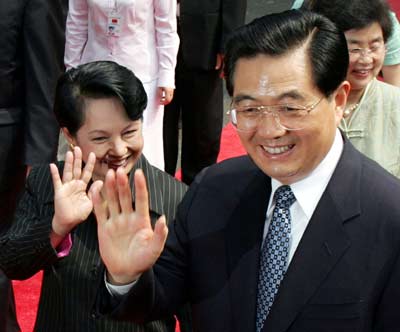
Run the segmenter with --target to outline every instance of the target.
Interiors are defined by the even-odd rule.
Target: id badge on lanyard
[[[108,36],[110,36],[119,37],[121,33],[121,29],[122,21],[121,15],[118,14],[118,10],[117,0],[115,0],[115,2],[113,8],[109,11],[107,21],[107,27],[106,32]]]

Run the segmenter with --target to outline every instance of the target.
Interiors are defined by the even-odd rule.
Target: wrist
[[[63,223],[60,218],[55,215],[54,216],[52,222],[52,233],[54,233],[54,235],[63,239],[67,234],[69,234],[72,228],[69,223]]]
[[[112,285],[117,286],[121,286],[130,284],[134,282],[139,278],[141,274],[139,274],[132,276],[114,275],[107,271],[106,276],[108,282]]]
[[[61,235],[55,232],[53,228],[51,231],[50,237],[50,241],[53,248],[57,250],[58,247],[68,235],[70,233],[64,234],[66,235]]]

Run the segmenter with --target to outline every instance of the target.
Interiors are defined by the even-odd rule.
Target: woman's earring
[[[73,143],[70,143],[69,146],[71,151],[73,151],[75,146]]]

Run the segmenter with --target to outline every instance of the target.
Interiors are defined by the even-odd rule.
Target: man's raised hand
[[[101,193],[99,189],[95,187],[91,192],[98,225],[98,234],[100,254],[108,272],[108,277],[110,282],[117,285],[130,283],[138,278],[140,274],[152,267],[160,255],[164,247],[168,231],[164,215],[159,218],[153,230],[151,224],[149,212],[148,195],[144,174],[141,170],[137,170],[134,175],[135,189],[135,210],[132,205],[132,197],[128,179],[123,169],[119,168],[116,172],[109,170],[105,180],[105,193]]]

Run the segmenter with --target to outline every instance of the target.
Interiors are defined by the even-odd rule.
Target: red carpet
[[[393,11],[396,12],[398,19],[400,16],[400,0],[390,0],[387,2],[389,2]]]
[[[42,272],[40,272],[28,280],[22,281],[13,281],[17,310],[18,318],[22,332],[32,332],[35,320],[42,277]],[[240,143],[235,130],[231,124],[228,124],[223,131],[221,141],[221,151],[217,161],[220,161],[232,157],[246,153],[240,144]]]
[[[39,296],[42,277],[42,272],[36,273],[36,275],[29,279],[24,281],[13,281],[14,290],[16,299],[16,306],[19,324],[23,332],[32,332],[36,316],[36,311],[38,303]]]

